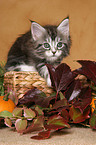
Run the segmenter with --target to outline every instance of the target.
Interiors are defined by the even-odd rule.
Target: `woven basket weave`
[[[40,77],[41,76],[37,73],[39,72],[21,72],[9,71],[11,72],[6,72],[4,76],[4,83],[5,93],[8,92],[8,89],[11,89],[17,94],[18,98],[21,98],[24,94],[26,92],[30,89],[34,88],[34,87],[38,88],[38,89],[43,91],[47,96],[51,94],[53,92],[52,88],[48,87],[44,79]]]

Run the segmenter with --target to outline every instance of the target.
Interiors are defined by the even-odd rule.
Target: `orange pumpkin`
[[[92,114],[94,111],[95,108],[96,110],[96,98],[93,98],[91,102]]]
[[[14,102],[10,99],[9,100],[7,96],[0,96],[0,112],[5,111],[5,110],[11,112],[12,113],[15,107],[16,107]]]

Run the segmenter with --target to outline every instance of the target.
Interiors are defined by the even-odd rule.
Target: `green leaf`
[[[73,121],[73,123],[79,123],[84,121],[89,118],[90,109],[88,108],[85,109],[83,113],[81,112],[79,108],[74,108],[76,107],[72,106],[71,105],[69,113],[70,117]]]
[[[22,108],[15,108],[12,113],[14,117],[15,116],[20,116],[21,118],[22,114]]]
[[[6,126],[7,126],[11,128],[12,124],[11,119],[7,118],[4,119]]]
[[[31,119],[32,120],[36,115],[36,114],[33,110],[29,108],[30,109],[26,108],[24,110],[24,117],[27,117],[27,119]]]
[[[12,113],[11,113],[8,111],[3,111],[1,112],[0,113],[0,117],[5,117],[3,118],[9,117],[9,118],[13,117]]]
[[[27,120],[17,119],[15,123],[15,125],[17,132],[21,133],[26,129],[27,125]]]
[[[60,101],[61,100],[65,98],[62,92],[59,92],[60,97]]]
[[[90,126],[92,129],[96,129],[96,111],[95,109],[90,119]]]
[[[38,113],[39,116],[44,114],[41,108],[39,107],[41,106],[36,106],[35,109]]]
[[[59,115],[56,115],[52,116],[48,119],[47,124],[46,126],[45,124],[45,128],[48,129],[53,130],[51,129],[57,130],[65,127],[70,128],[70,126],[64,118]]]

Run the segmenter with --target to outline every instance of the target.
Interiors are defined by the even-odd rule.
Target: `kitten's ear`
[[[62,34],[67,36],[68,38],[69,34],[69,18],[64,19],[62,22],[61,22],[57,28],[58,31]]]
[[[35,41],[39,39],[41,38],[39,37],[42,37],[45,33],[46,31],[42,26],[35,22],[32,22],[31,26],[31,30],[32,36]]]

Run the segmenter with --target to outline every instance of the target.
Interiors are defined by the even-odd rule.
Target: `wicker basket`
[[[5,93],[8,92],[8,89],[11,89],[17,94],[18,98],[21,98],[24,94],[26,92],[30,89],[35,88],[33,87],[39,88],[37,89],[44,91],[42,92],[46,93],[47,96],[51,94],[53,92],[52,88],[48,87],[44,79],[40,77],[41,76],[37,73],[39,72],[21,72],[9,71],[11,72],[6,72],[4,76],[4,83]]]

